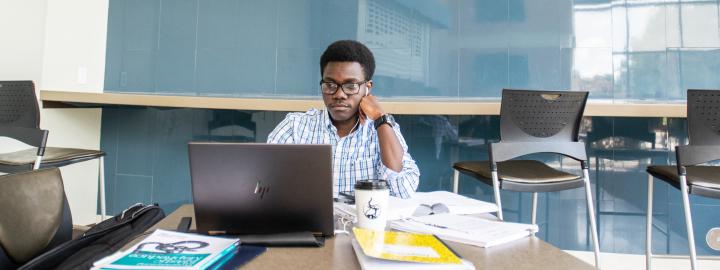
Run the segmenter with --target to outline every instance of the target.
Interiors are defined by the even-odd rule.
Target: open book
[[[459,215],[449,213],[415,217],[393,221],[391,227],[398,230],[417,233],[433,234],[442,239],[457,242],[483,247],[489,247],[506,243],[529,236],[538,231],[537,225],[490,220],[478,217]]]
[[[388,204],[388,220],[397,220],[415,216],[420,216],[447,213],[459,214],[460,215],[496,212],[497,208],[496,204],[473,199],[447,191],[434,191],[432,192],[416,192],[411,199],[403,199],[395,197],[390,197]],[[354,219],[356,212],[354,205],[339,203],[335,203],[335,212],[350,219]]]

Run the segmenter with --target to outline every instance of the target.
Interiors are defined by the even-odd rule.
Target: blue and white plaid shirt
[[[373,121],[369,119],[363,124],[358,124],[358,128],[353,132],[345,137],[341,138],[337,135],[337,130],[330,120],[328,112],[323,110],[312,109],[304,113],[288,113],[286,117],[268,136],[268,143],[289,144],[331,144],[333,148],[333,196],[337,197],[339,192],[348,192],[353,191],[355,182],[359,180],[376,179],[383,179],[388,181],[391,196],[407,198],[413,195],[419,183],[419,170],[415,162],[408,152],[408,147],[401,133],[399,125],[394,125],[393,129],[404,151],[402,163],[404,168],[399,172],[395,172],[387,168],[382,162],[377,132],[374,127]]]

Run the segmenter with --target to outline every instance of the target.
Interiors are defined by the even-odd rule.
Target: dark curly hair
[[[324,74],[324,70],[329,62],[357,62],[362,66],[366,80],[371,80],[374,73],[375,65],[374,57],[370,49],[360,42],[353,40],[339,40],[329,45],[321,56],[320,60],[321,76]]]

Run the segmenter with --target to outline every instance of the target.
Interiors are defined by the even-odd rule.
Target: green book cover
[[[237,238],[234,239],[160,230],[156,230],[155,232],[128,250],[116,253],[94,263],[94,269],[204,269],[236,248],[239,242]]]

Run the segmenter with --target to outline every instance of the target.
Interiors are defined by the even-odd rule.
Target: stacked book
[[[177,269],[190,270],[213,269],[226,265],[230,262],[237,264],[238,260],[248,261],[265,251],[265,247],[241,246],[238,238],[229,238],[215,237],[196,234],[172,232],[158,229],[142,241],[127,250],[115,253],[94,263],[93,269]]]
[[[508,222],[494,220],[478,217],[447,213],[407,218],[402,220],[392,221],[391,227],[398,230],[419,233],[433,234],[442,239],[482,247],[489,247],[506,243],[523,238],[527,237],[538,231],[537,225]]]

